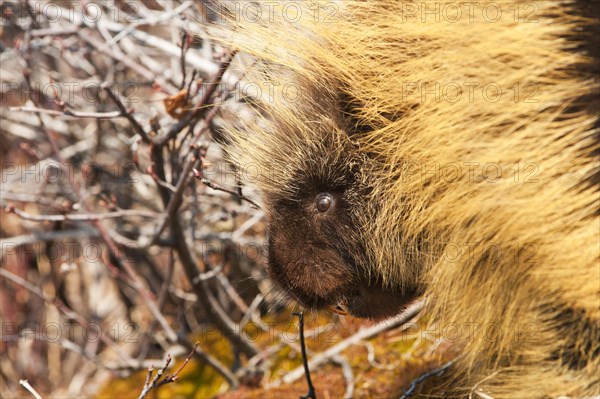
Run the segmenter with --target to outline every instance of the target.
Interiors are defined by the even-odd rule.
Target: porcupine
[[[385,0],[319,3],[272,2],[269,9],[237,19],[224,42],[254,57],[245,80],[264,89],[255,102],[258,118],[252,122],[228,126],[226,151],[239,170],[255,168],[249,183],[260,189],[268,225],[269,273],[293,297],[308,308],[341,306],[356,317],[383,318],[399,313],[418,297],[427,297],[427,310],[439,325],[458,327],[461,352],[449,372],[453,377],[445,395],[466,396],[476,389],[495,398],[581,397],[599,395],[600,329],[598,106],[598,52],[593,43],[599,36],[599,3],[579,1],[449,2],[414,2]]]

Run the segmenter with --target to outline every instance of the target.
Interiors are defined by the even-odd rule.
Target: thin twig
[[[224,62],[222,62],[216,75],[208,82],[207,87],[202,96],[194,111],[188,114],[177,123],[171,127],[168,133],[158,140],[159,144],[163,144],[175,137],[184,127],[191,125],[202,117],[210,104],[210,100],[221,82],[225,73],[229,67],[237,52],[232,51]]]
[[[132,113],[128,110],[118,94],[114,93],[111,89],[109,84],[103,82],[102,87],[112,100],[119,109],[117,116],[121,116],[126,118],[131,124],[134,129],[140,136],[144,142],[148,144],[152,142],[152,139],[149,135],[141,125],[134,117]]]
[[[130,210],[126,209],[98,214],[74,214],[52,215],[36,215],[28,213],[8,204],[9,205],[1,205],[7,213],[12,213],[25,220],[37,222],[60,221],[95,221],[104,219],[119,218],[127,216],[134,216],[150,218],[157,218],[160,214],[154,212],[142,210]]]
[[[454,359],[441,366],[435,369],[425,373],[415,379],[410,383],[409,387],[399,399],[406,399],[413,396],[416,390],[417,386],[426,380],[432,377],[439,376],[444,373],[447,369],[451,367],[454,362]]]
[[[303,312],[296,312],[292,314],[299,318],[299,328],[300,344],[303,364],[305,376],[307,381],[308,391],[306,395],[300,396],[300,399],[317,399],[316,393],[311,379],[306,350],[306,347],[304,333],[304,316]]]
[[[74,229],[51,231],[40,231],[29,234],[4,238],[0,239],[0,258],[1,258],[17,247],[22,245],[33,244],[46,241],[53,241],[61,239],[82,238],[91,238],[100,236],[95,229],[87,228],[89,229]]]
[[[22,379],[20,380],[19,381],[19,385],[20,384],[28,391],[37,399],[42,399],[41,395],[31,386],[27,380],[23,379]]]
[[[191,342],[181,338],[178,342],[189,350],[194,352],[200,359],[208,364],[220,374],[225,379],[232,389],[234,389],[239,386],[239,381],[237,377],[232,373],[230,369],[218,360],[200,348],[196,345],[192,346]]]
[[[94,38],[85,27],[80,27],[77,33],[78,33],[79,37],[95,48],[99,51],[104,53],[116,60],[120,62],[127,67],[150,81],[155,82],[164,90],[170,93],[176,93],[177,88],[165,81],[163,77],[159,76],[130,58],[125,54],[119,50],[116,50],[106,45],[106,43]]]
[[[309,367],[313,370],[318,367],[329,362],[331,358],[349,347],[358,343],[363,340],[374,336],[386,330],[403,325],[415,317],[421,311],[424,306],[425,300],[419,300],[403,313],[399,315],[370,327],[362,328],[356,333],[324,351],[313,356],[311,361],[309,361]],[[276,386],[282,384],[290,384],[303,376],[304,372],[303,367],[297,367],[286,374],[280,379],[273,382],[272,385]]]
[[[145,246],[149,246],[155,243],[165,229],[171,219],[175,216],[181,205],[183,193],[187,185],[187,183],[192,171],[199,164],[199,160],[196,155],[192,155],[186,162],[178,182],[175,188],[175,192],[170,198],[160,225],[152,237]]]
[[[157,372],[153,379],[149,380],[152,376],[154,369],[152,365],[148,367],[148,371],[144,386],[138,398],[138,399],[142,399],[153,389],[157,388],[162,385],[164,385],[174,381],[169,381],[166,377],[163,381],[159,381],[163,374],[165,370],[169,365],[172,359],[170,354],[168,354],[163,365]]]
[[[69,28],[47,28],[35,29],[31,30],[31,37],[37,37],[56,36],[69,35],[77,33],[78,29],[74,27]]]
[[[107,44],[111,45],[115,44],[123,38],[133,32],[137,32],[136,28],[143,25],[148,25],[153,26],[162,22],[164,22],[180,14],[188,8],[192,6],[194,2],[192,1],[187,1],[171,11],[162,12],[158,17],[152,18],[146,18],[138,21],[129,25],[123,29],[109,41],[108,40]]]
[[[120,113],[115,111],[111,112],[85,112],[66,109],[62,111],[49,109],[40,108],[28,106],[15,106],[13,107],[9,107],[9,111],[24,112],[43,114],[55,116],[61,116],[73,118],[86,118],[105,119],[109,119],[121,116]]]
[[[157,372],[153,379],[152,377],[153,371],[153,367],[152,365],[148,367],[148,371],[144,386],[138,398],[139,399],[145,398],[148,393],[154,389],[156,389],[164,385],[175,382],[179,379],[179,375],[184,369],[195,352],[199,343],[195,342],[193,349],[189,353],[179,368],[171,375],[166,375],[162,380],[161,378],[171,362],[172,358],[170,354],[168,354],[162,367]]]
[[[206,186],[216,191],[221,191],[230,194],[239,199],[247,202],[252,205],[256,209],[260,209],[259,205],[251,199],[245,196],[240,194],[239,190],[233,190],[216,184],[203,177],[201,172],[195,168],[194,172],[194,176],[199,180]]]

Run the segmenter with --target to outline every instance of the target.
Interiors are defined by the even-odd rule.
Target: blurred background
[[[252,67],[252,59],[211,42],[206,26],[221,23],[226,9],[216,3],[192,1],[3,1],[0,6],[0,156],[2,172],[0,186],[0,397],[54,397],[298,397],[306,392],[298,335],[297,306],[270,282],[265,271],[265,229],[259,194],[241,185],[237,169],[223,160],[221,127],[223,119],[242,121],[253,116],[251,96],[243,85],[244,68]],[[441,362],[440,348],[447,344],[433,331],[423,335],[418,317],[395,318],[384,323],[357,320],[326,312],[306,312],[305,336],[313,379],[319,397],[399,397],[412,379]],[[164,386],[150,387],[157,370],[164,367]],[[150,365],[155,372],[146,384]]]

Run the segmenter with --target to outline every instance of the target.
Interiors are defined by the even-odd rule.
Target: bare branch
[[[112,91],[109,84],[103,82],[102,86],[101,86],[117,106],[120,109],[116,116],[121,116],[127,118],[130,122],[137,134],[139,134],[142,139],[145,143],[149,143],[153,142],[152,138],[149,135],[136,119],[134,117],[131,111],[127,109],[125,105],[117,93]]]
[[[31,386],[27,380],[22,379],[18,381],[20,382],[19,383],[37,399],[42,399],[41,395]]]
[[[383,331],[403,325],[412,319],[423,309],[425,301],[421,300],[411,306],[411,307],[401,314],[370,327],[362,328],[356,333],[324,351],[313,356],[312,360],[308,364],[309,368],[313,370],[318,367],[329,362],[332,357],[339,354],[344,350],[351,346],[356,344],[363,340],[374,336]],[[289,384],[304,376],[304,367],[298,367],[272,383],[273,387],[282,384]]]
[[[39,108],[27,106],[22,106],[20,107],[10,107],[9,109],[10,111],[23,112],[44,114],[48,115],[57,116],[61,116],[73,118],[86,118],[105,119],[109,119],[121,116],[120,112],[86,112],[78,111],[67,109],[63,111]]]
[[[60,221],[96,221],[104,219],[120,218],[128,216],[144,217],[149,218],[157,218],[160,214],[154,212],[142,210],[121,210],[99,214],[75,214],[53,215],[34,215],[23,211],[9,204],[7,205],[3,205],[4,210],[8,213],[12,213],[25,220],[37,222]]]
[[[138,398],[139,399],[145,398],[149,392],[164,385],[175,382],[178,380],[180,372],[184,369],[195,352],[199,343],[197,341],[194,346],[181,365],[172,375],[166,375],[162,380],[161,378],[170,364],[172,359],[170,354],[168,354],[162,367],[157,372],[152,380],[151,379],[153,372],[153,367],[149,365],[148,372],[144,386]]]

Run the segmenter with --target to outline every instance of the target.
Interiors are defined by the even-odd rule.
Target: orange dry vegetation
[[[416,325],[411,323],[409,329],[398,328],[387,331],[366,342],[343,351],[342,355],[352,368],[355,388],[355,397],[389,398],[401,396],[404,389],[418,376],[440,365],[451,353],[448,344],[428,339],[423,329],[416,331]],[[307,393],[307,384],[304,376],[290,384],[273,387],[264,387],[267,383],[281,377],[294,368],[301,366],[301,354],[285,346],[269,360],[273,364],[271,377],[247,379],[246,384],[233,391],[217,394],[223,381],[210,369],[193,360],[184,370],[176,383],[164,386],[154,393],[156,398],[202,398],[214,396],[220,399],[296,398]],[[355,333],[362,327],[374,324],[368,321],[319,313],[308,316],[304,331],[318,331],[320,327],[323,334],[316,334],[306,337],[309,360],[316,354],[323,351]],[[331,363],[311,371],[311,376],[318,398],[340,398],[344,396],[346,384],[341,367]],[[130,378],[113,380],[99,393],[98,398],[129,397],[138,394],[146,376],[146,372],[139,372]],[[216,340],[203,345],[228,365],[232,362],[230,346],[221,340]],[[293,329],[285,322],[286,336],[296,344],[296,320]],[[369,360],[369,351],[366,345],[372,345],[374,359]],[[433,379],[418,387],[425,388]],[[177,359],[175,369],[183,359]],[[284,322],[283,314],[278,322]],[[266,340],[260,344],[268,344]]]

